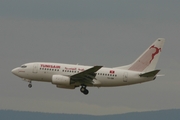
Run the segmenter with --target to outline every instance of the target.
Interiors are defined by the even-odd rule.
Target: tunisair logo
[[[46,68],[60,68],[60,66],[58,65],[51,65],[45,64],[41,64],[41,67]]]
[[[153,46],[150,47],[150,49],[153,49],[154,47],[155,51],[156,52],[152,53],[152,57],[150,61],[150,63],[151,63],[155,56],[160,52],[161,52],[161,48],[158,48],[153,45]]]
[[[142,71],[148,66],[149,66],[154,59],[156,55],[157,55],[161,52],[161,48],[159,48],[154,45],[152,46],[151,46],[147,52],[142,56],[140,56],[142,57],[138,59],[129,69],[129,70],[138,71]]]

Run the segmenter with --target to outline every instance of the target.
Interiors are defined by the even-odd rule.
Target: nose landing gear
[[[31,88],[32,87],[32,83],[31,80],[23,78],[24,81],[29,82],[28,87]]]
[[[32,84],[30,80],[28,86],[30,89],[32,86]]]
[[[84,86],[83,84],[81,88],[80,89],[80,91],[85,95],[87,95],[89,92],[86,88],[85,84]]]

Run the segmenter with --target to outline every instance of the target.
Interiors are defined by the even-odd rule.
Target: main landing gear
[[[84,86],[83,84],[81,88],[80,89],[80,91],[85,95],[87,95],[89,92],[86,88],[85,84]]]

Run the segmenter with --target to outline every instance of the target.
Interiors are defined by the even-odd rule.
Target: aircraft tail
[[[115,68],[124,69],[135,71],[142,72],[147,72],[155,70],[156,65],[158,61],[160,54],[162,50],[162,48],[164,44],[165,39],[163,38],[158,38],[146,51],[131,64],[129,65],[118,67]]]

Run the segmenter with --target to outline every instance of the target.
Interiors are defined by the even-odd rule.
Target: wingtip
[[[98,65],[93,66],[96,67],[100,67],[100,68],[104,66]]]

